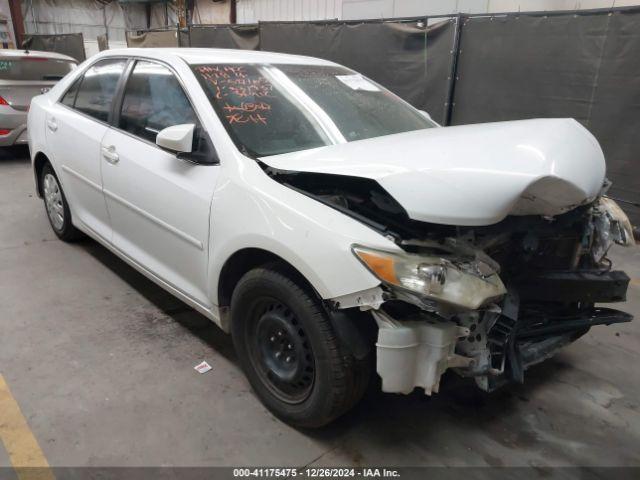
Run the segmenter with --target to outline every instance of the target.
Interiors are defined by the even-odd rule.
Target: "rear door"
[[[118,83],[126,67],[127,59],[109,58],[97,62],[86,71],[69,89],[60,101],[47,112],[47,140],[57,173],[61,178],[67,199],[71,207],[75,223],[81,222],[84,226],[104,239],[111,240],[111,227],[102,191],[102,165],[100,149],[102,139],[109,128],[108,123],[111,116],[112,104]]]
[[[144,60],[137,60],[123,89],[119,116],[102,140],[103,184],[105,197],[113,228],[113,245],[127,256],[194,301],[206,308],[211,307],[207,287],[207,272],[210,206],[220,166],[195,164],[155,145],[156,134],[166,127],[182,124],[196,124],[196,130],[205,135],[191,102],[173,71],[162,63]]]

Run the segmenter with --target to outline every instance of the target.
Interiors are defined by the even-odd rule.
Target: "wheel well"
[[[225,263],[221,271],[218,289],[218,303],[223,313],[222,325],[225,331],[229,331],[230,324],[229,309],[233,292],[242,276],[253,269],[267,264],[271,267],[285,273],[297,282],[299,286],[311,294],[321,297],[309,282],[295,267],[279,256],[268,251],[256,248],[247,248],[234,253]],[[366,358],[375,342],[377,331],[376,323],[370,313],[359,311],[356,307],[347,310],[333,311],[324,309],[344,350],[360,360]]]
[[[42,196],[41,186],[39,179],[40,179],[42,170],[47,163],[50,163],[49,160],[45,154],[39,151],[34,158],[34,171],[36,183],[36,187],[38,195]]]
[[[266,264],[270,264],[277,263],[278,269],[286,272],[291,275],[298,281],[300,286],[307,288],[312,292],[317,295],[316,291],[302,274],[286,260],[271,252],[257,248],[247,248],[235,252],[225,263],[220,274],[220,280],[218,286],[218,303],[220,307],[228,307],[231,303],[231,298],[234,290],[242,276],[251,270]]]

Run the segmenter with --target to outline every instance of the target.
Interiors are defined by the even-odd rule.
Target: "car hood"
[[[598,195],[604,182],[605,164],[603,153],[596,139],[583,127],[573,119],[536,119],[428,129],[409,132],[262,158],[262,162],[274,169],[369,178],[378,182],[406,211],[409,217],[417,221],[454,225],[487,225],[499,222],[508,215],[537,215],[554,216],[591,201]]]

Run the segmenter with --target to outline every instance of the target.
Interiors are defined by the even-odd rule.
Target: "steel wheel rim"
[[[251,361],[262,382],[273,395],[283,402],[290,404],[298,404],[303,402],[310,396],[315,380],[315,364],[313,354],[306,333],[292,311],[284,304],[273,298],[264,298],[257,301],[252,310],[249,335]]]
[[[54,229],[58,231],[62,230],[64,223],[64,209],[62,197],[62,193],[57,180],[54,175],[47,173],[44,178],[44,197],[47,214]]]

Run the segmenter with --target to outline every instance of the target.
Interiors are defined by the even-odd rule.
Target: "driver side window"
[[[139,60],[136,64],[126,84],[118,126],[123,130],[154,143],[158,132],[167,127],[180,124],[198,124],[197,117],[189,101],[174,74],[166,67],[156,63]]]

